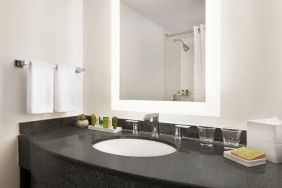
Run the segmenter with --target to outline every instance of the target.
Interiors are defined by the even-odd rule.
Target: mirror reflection
[[[205,0],[121,0],[120,15],[120,58],[120,100],[143,100],[166,101],[178,101],[205,102],[205,4]]]

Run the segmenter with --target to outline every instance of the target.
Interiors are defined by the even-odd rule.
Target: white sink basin
[[[94,148],[98,150],[106,153],[124,156],[139,157],[151,157],[167,155],[175,152],[176,150],[175,148],[167,144],[159,142],[149,140],[141,139],[124,138],[120,139],[112,139],[99,142],[93,145]]]

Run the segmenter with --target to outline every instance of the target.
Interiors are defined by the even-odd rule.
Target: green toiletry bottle
[[[103,121],[101,117],[99,115],[99,126],[102,127],[103,127]]]
[[[114,116],[112,119],[112,125],[113,129],[116,129],[117,127],[117,117]]]
[[[107,117],[103,117],[103,128],[109,128],[109,118]]]
[[[94,126],[96,125],[97,119],[95,114],[92,114],[91,117],[91,125]]]

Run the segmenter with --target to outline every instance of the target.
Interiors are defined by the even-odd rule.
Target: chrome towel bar
[[[24,68],[26,66],[30,66],[32,65],[31,61],[19,60],[14,60],[14,63],[15,67],[20,68]],[[76,67],[75,69],[75,73],[81,73],[85,72],[85,68],[81,67]],[[55,65],[55,70],[57,67],[57,65]]]

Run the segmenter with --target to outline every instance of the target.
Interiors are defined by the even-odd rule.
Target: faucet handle
[[[138,127],[139,123],[138,125],[139,121],[135,120],[126,120],[126,123],[132,123],[133,127],[132,132],[134,135],[138,135],[139,133],[139,125]]]
[[[182,140],[182,128],[190,128],[191,126],[184,125],[178,124],[176,125],[175,126],[175,139],[178,140]]]
[[[157,122],[159,121],[159,113],[149,113],[151,114],[146,114],[144,117],[144,121]]]
[[[152,113],[152,116],[155,117],[159,117],[159,113]]]

